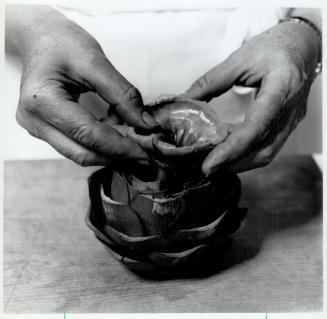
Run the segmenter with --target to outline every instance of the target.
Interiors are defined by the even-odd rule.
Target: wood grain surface
[[[240,234],[222,257],[213,259],[211,264],[192,271],[181,278],[158,280],[142,278],[130,272],[110,255],[87,227],[84,221],[89,202],[86,178],[95,168],[81,168],[67,160],[57,161],[21,161],[5,162],[4,227],[4,312],[9,313],[117,312],[264,312],[317,311],[322,309],[322,176],[310,156],[281,157],[268,167],[240,175],[243,183],[241,206],[249,208],[248,219]]]

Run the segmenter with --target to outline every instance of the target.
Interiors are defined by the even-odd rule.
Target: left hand
[[[108,59],[97,41],[81,27],[58,12],[46,6],[29,5],[25,6],[17,5],[7,7],[6,16],[7,30],[12,31],[7,36],[6,48],[12,48],[11,53],[18,54],[23,64],[23,68],[19,103],[16,115],[18,123],[32,135],[45,141],[67,158],[82,166],[101,165],[109,165],[120,169],[137,171],[149,168],[150,162],[149,155],[134,141],[122,135],[112,127],[112,116],[100,120],[95,117],[79,103],[79,95],[86,92],[96,92],[110,107],[110,114],[145,132],[151,133],[158,126],[149,114],[146,119],[141,113],[144,106],[140,92],[119,73]]]
[[[221,63],[194,82],[184,95],[190,98],[207,101],[227,91],[234,85],[258,88],[255,100],[249,108],[243,123],[229,126],[229,134],[226,140],[209,153],[202,166],[202,170],[207,176],[224,166],[239,172],[267,165],[273,159],[297,125],[305,117],[307,101],[311,85],[314,79],[316,65],[318,61],[320,48],[318,37],[310,27],[301,23],[284,22],[251,39]]]

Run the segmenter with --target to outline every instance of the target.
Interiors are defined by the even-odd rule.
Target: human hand
[[[207,103],[196,100],[187,99],[174,95],[165,94],[160,96],[154,101],[145,106],[144,111],[148,112],[156,121],[160,125],[160,130],[150,135],[138,135],[132,127],[122,126],[115,126],[121,133],[129,137],[137,142],[146,150],[156,158],[161,160],[166,163],[177,164],[184,166],[195,166],[199,168],[201,158],[203,159],[213,147],[224,141],[227,136],[227,125],[221,122],[213,110],[207,107]]]
[[[202,170],[206,175],[210,175],[221,167],[227,167],[238,172],[264,166],[271,162],[296,126],[305,117],[307,100],[310,88],[314,78],[315,70],[319,57],[320,44],[318,37],[310,27],[301,23],[284,22],[251,39],[220,64],[215,67],[197,80],[184,95],[190,98],[207,101],[227,91],[234,85],[238,85],[258,88],[255,100],[249,108],[244,121],[238,125],[229,125],[229,134],[226,140],[209,153],[202,166]]]
[[[6,45],[21,57],[23,68],[19,104],[17,112],[17,120],[30,134],[47,142],[66,157],[83,166],[96,165],[132,166],[136,165],[147,166],[149,162],[148,154],[134,141],[122,135],[112,127],[111,119],[98,120],[77,102],[80,94],[88,91],[95,92],[113,108],[118,117],[129,124],[149,132],[157,125],[151,117],[147,117],[146,123],[140,114],[143,104],[142,98],[138,90],[129,83],[113,66],[106,57],[100,46],[94,38],[83,29],[54,10],[41,6],[19,6],[8,9],[7,18],[8,33],[13,33],[8,37]],[[10,21],[11,18],[17,21]]]

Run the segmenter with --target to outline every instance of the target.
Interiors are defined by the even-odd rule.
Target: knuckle
[[[31,122],[26,117],[24,114],[24,113],[20,107],[19,107],[16,112],[15,117],[18,124],[23,128],[32,136],[36,138],[40,138],[39,128]]]
[[[302,73],[299,68],[296,64],[297,63],[291,62],[289,62],[287,66],[287,74],[291,77],[300,79],[302,75]]]
[[[258,159],[258,164],[261,168],[262,167],[266,166],[271,163],[274,157],[273,150],[269,147],[266,148],[260,151],[257,157]]]
[[[265,140],[269,134],[271,132],[275,130],[274,127],[274,121],[272,120],[270,121],[269,121],[262,123],[260,127],[258,127],[257,136],[257,138],[260,142]]]
[[[82,151],[73,155],[71,159],[80,166],[85,167],[91,166],[93,165],[95,161],[94,156],[92,156],[86,151]]]
[[[304,84],[307,83],[308,78],[308,74],[306,72],[304,67],[299,66],[296,62],[292,61],[286,63],[279,68],[279,72],[283,75],[280,80],[282,83],[281,89],[283,89],[283,93],[284,95],[292,93],[296,93],[303,89],[304,88]]]
[[[241,143],[245,140],[244,139],[241,135],[231,134],[226,140],[224,144],[227,146],[225,147],[232,148]]]
[[[194,84],[194,88],[198,88],[201,89],[208,87],[210,83],[209,82],[208,77],[205,75],[201,76]]]
[[[287,65],[287,68],[284,68],[284,75],[286,78],[288,82],[288,87],[293,88],[293,87],[297,88],[306,78],[306,76],[305,72],[302,72],[295,63],[292,62]]]
[[[25,123],[24,116],[22,112],[20,107],[18,107],[18,108],[15,115],[16,121],[19,125],[25,128]]]
[[[214,92],[213,92],[211,87],[210,86],[210,81],[208,75],[209,74],[205,74],[199,78],[193,83],[188,91],[190,95],[191,98],[204,100],[206,101],[210,101],[214,96]]]
[[[37,130],[35,128],[34,130],[30,129],[26,129],[27,131],[31,136],[36,138],[40,138],[40,136]]]
[[[269,134],[272,130],[274,126],[273,120],[263,121],[260,123],[257,121],[251,119],[247,119],[245,123],[246,123],[246,127],[247,135],[252,142],[251,144],[256,144],[261,142],[265,140],[265,139]]]
[[[122,92],[119,99],[120,101],[124,101],[129,102],[137,100],[141,100],[141,95],[137,88],[136,88],[132,85],[128,87],[128,89]]]
[[[36,112],[38,108],[37,101],[34,101],[33,95],[34,96],[36,95],[32,94],[30,95],[26,94],[23,94],[25,95],[21,95],[20,101],[21,107],[25,110],[29,112],[34,113]]]
[[[91,130],[91,126],[87,124],[83,124],[76,127],[71,128],[69,131],[69,135],[73,137],[72,138],[80,143],[80,144],[90,146],[88,147],[92,147],[92,140],[91,138],[92,134]]]
[[[90,157],[90,156],[85,153],[84,154],[80,154],[78,160],[78,164],[83,167],[85,167],[92,166],[94,162],[94,159]]]
[[[46,98],[49,94],[49,89],[45,86],[42,85],[38,86],[26,86],[22,88],[20,96],[20,103],[21,107],[28,111],[32,113],[37,113],[44,102]]]

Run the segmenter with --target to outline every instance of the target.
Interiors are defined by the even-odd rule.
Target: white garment
[[[209,0],[137,0],[96,0],[57,0],[55,8],[80,25],[96,38],[101,45],[109,59],[122,74],[139,89],[146,103],[163,93],[180,93],[186,90],[194,80],[221,61],[248,39],[275,24],[286,14],[286,10],[266,7],[256,8],[243,7],[235,9],[219,7],[219,1]],[[19,96],[20,70],[11,60],[7,58],[5,87],[6,97],[5,131],[6,137],[6,158],[10,159],[57,158],[62,157],[48,145],[31,137],[15,123],[15,112]],[[252,94],[237,95],[233,90],[210,102],[222,120],[230,122],[241,121],[252,98]],[[104,102],[88,93],[81,102],[94,113],[99,115],[107,110],[107,106]],[[236,89],[239,93],[243,90]],[[317,140],[315,135],[312,140]]]
[[[121,2],[100,0],[95,7],[91,1],[85,1],[54,7],[90,32],[98,41],[113,64],[135,85],[140,89],[146,102],[163,93],[182,93],[199,76],[226,58],[230,54],[241,46],[243,42],[277,23],[279,19],[285,16],[288,9],[265,7],[220,8],[218,1],[147,1],[134,1],[126,0]],[[241,119],[245,111],[244,107],[237,117],[235,112],[226,111],[227,120],[237,121]],[[247,94],[253,92],[252,88],[234,87],[234,92],[240,94]],[[238,105],[240,102],[232,103]]]

